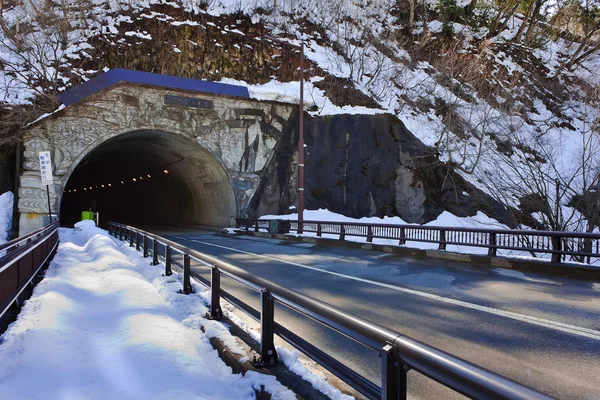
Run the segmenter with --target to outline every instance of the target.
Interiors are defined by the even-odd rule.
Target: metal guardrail
[[[183,281],[182,294],[192,293],[191,276],[191,259],[211,269],[211,282],[206,281],[199,275],[194,275],[202,284],[211,289],[211,305],[207,317],[217,320],[223,318],[219,299],[224,298],[261,324],[261,340],[260,357],[257,361],[258,366],[276,365],[278,358],[273,338],[275,333],[370,399],[405,399],[407,395],[407,371],[412,369],[464,395],[478,399],[550,399],[543,394],[430,346],[294,290],[257,277],[238,267],[148,232],[129,226],[110,222],[109,233],[120,240],[128,241],[130,246],[142,251],[145,258],[152,255],[152,264],[156,266],[161,258],[164,262],[166,276],[171,275],[174,264],[173,256],[176,252],[182,259]],[[367,347],[379,352],[381,356],[382,381],[381,386],[375,384],[274,320],[274,311],[276,303],[285,306]],[[261,310],[255,309],[221,288],[220,278],[221,274],[259,293],[261,297]]]
[[[289,230],[299,233],[315,233],[318,238],[325,234],[336,235],[340,240],[344,240],[346,236],[365,237],[368,243],[376,239],[387,239],[397,241],[398,245],[405,245],[409,242],[415,242],[434,243],[438,244],[438,250],[446,250],[447,245],[454,245],[487,248],[487,256],[496,256],[498,250],[508,250],[521,251],[533,254],[540,253],[551,254],[551,262],[560,264],[567,255],[574,261],[591,263],[592,258],[596,259],[600,258],[600,234],[554,231],[487,229],[390,224],[377,224],[323,221],[304,221],[299,225],[298,220],[286,220],[278,219],[278,224],[289,225],[282,230],[280,225],[280,233]],[[272,220],[262,219],[236,218],[236,228],[254,229],[257,233],[260,229],[269,229]]]
[[[49,258],[58,245],[58,230],[59,222],[55,221],[49,225],[27,235],[8,242],[0,246],[0,318],[5,313],[36,275]]]

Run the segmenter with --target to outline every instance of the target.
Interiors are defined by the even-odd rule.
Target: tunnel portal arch
[[[184,136],[169,132],[149,130],[139,130],[124,133],[93,145],[67,173],[63,193],[58,196],[58,205],[63,225],[69,226],[79,220],[80,212],[92,208],[100,213],[102,227],[110,220],[134,224],[225,226],[229,225],[231,217],[239,214],[239,206],[229,174],[210,150]]]
[[[173,219],[179,224],[229,226],[231,216],[244,215],[272,158],[285,130],[297,125],[292,119],[295,105],[223,94],[218,83],[211,92],[190,89],[194,80],[152,74],[137,77],[137,71],[128,71],[125,77],[102,78],[91,85],[87,82],[71,90],[66,107],[31,125],[24,138],[24,148],[18,195],[19,233],[23,235],[43,227],[48,214],[46,188],[41,184],[38,151],[51,151],[54,183],[51,189],[51,204],[53,212],[69,208],[72,218],[92,204],[72,202],[68,190],[80,190],[84,187],[105,185],[118,178],[119,163],[130,180],[144,169],[156,171],[148,181],[140,179],[147,187],[147,195],[158,193],[155,209],[138,210],[138,215],[152,216],[162,220]],[[164,192],[152,192],[148,183],[159,176],[166,188]],[[120,201],[132,201],[134,195],[123,188]],[[160,175],[160,165],[170,165],[168,177]],[[167,201],[167,193],[174,194],[175,201]],[[130,221],[134,209],[129,214],[120,216]],[[100,91],[94,87],[98,84],[104,85]],[[144,80],[150,75],[152,83]],[[129,82],[116,80],[132,78]]]

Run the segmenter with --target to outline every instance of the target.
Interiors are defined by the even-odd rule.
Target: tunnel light
[[[108,185],[109,187],[113,187],[112,186],[109,182]]]
[[[149,174],[146,175],[148,176],[146,177],[151,178],[151,175]]]
[[[88,188],[91,190],[94,188],[90,187]]]
[[[163,172],[166,174],[170,173],[169,172],[166,168]]]
[[[143,180],[143,177],[141,176],[138,178],[141,180]]]
[[[96,189],[98,189],[98,186],[96,184]]]
[[[102,184],[101,187],[104,188],[106,186]]]
[[[84,191],[88,190],[86,189],[88,188],[84,188]]]
[[[122,185],[123,183],[124,185],[124,181],[120,181]]]
[[[76,192],[76,189],[73,189],[73,192]]]
[[[135,178],[131,179],[135,182],[137,182],[137,179]]]

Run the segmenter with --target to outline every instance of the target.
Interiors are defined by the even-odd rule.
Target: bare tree
[[[89,11],[90,5],[88,0],[52,2],[43,2],[32,0],[23,0],[19,6],[10,11],[21,11],[8,20],[6,12],[0,18],[0,91],[5,97],[0,99],[0,111],[3,115],[0,131],[0,136],[10,141],[12,135],[18,135],[22,128],[41,114],[55,110],[59,104],[57,93],[68,83],[69,74],[64,65],[69,62],[71,68],[76,68],[77,60],[65,58],[82,39],[81,35],[88,22],[86,16]],[[7,96],[18,95],[17,99]]]
[[[520,129],[511,134],[512,140],[492,158],[486,160],[486,167],[478,171],[478,177],[489,193],[504,204],[512,205],[520,215],[515,215],[516,221],[543,229],[556,230],[591,231],[594,226],[598,226],[599,198],[597,194],[600,177],[600,132],[597,118],[588,120],[583,115],[580,130],[575,132],[557,130],[549,119],[546,131],[539,132],[528,129]],[[596,100],[590,98],[587,104],[591,112],[598,104],[590,104]],[[541,120],[537,127],[544,125]]]
[[[573,36],[579,35],[578,39],[579,43],[574,53],[570,55],[566,61],[562,64],[562,68],[571,70],[594,54],[600,51],[600,2],[597,0],[575,0],[561,10],[561,17],[566,20],[566,29],[573,31]]]

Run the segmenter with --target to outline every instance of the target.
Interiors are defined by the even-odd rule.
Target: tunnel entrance
[[[60,217],[62,226],[72,226],[80,219],[82,211],[92,210],[100,213],[100,226],[105,228],[109,221],[120,222],[147,227],[165,225],[195,225],[217,227],[229,226],[231,216],[237,216],[237,206],[235,194],[227,173],[216,158],[207,150],[198,144],[180,135],[158,131],[136,131],[117,136],[104,142],[88,153],[77,166],[66,183],[60,206]]]

